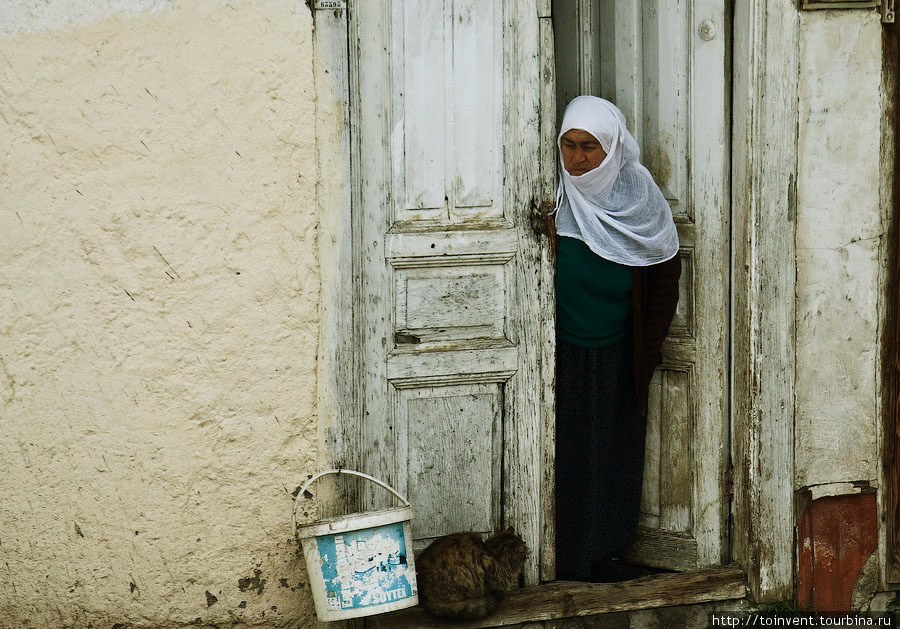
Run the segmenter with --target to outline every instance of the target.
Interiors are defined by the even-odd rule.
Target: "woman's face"
[[[586,131],[579,129],[570,129],[561,138],[560,145],[564,166],[570,175],[575,176],[583,175],[600,165],[607,155],[599,141],[592,135]]]

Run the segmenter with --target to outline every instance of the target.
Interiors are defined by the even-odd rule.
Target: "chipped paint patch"
[[[266,582],[266,579],[262,579],[261,576],[262,572],[258,569],[254,569],[253,573],[253,577],[245,577],[238,580],[238,589],[242,592],[251,591],[255,591],[258,595],[263,593]]]

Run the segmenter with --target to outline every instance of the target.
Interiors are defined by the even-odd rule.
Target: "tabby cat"
[[[463,620],[474,620],[482,618],[493,612],[499,605],[505,593],[517,584],[519,575],[522,571],[528,550],[525,543],[511,527],[483,541],[479,534],[471,532],[447,535],[436,539],[416,559],[415,565],[417,576],[420,604],[433,615],[447,618]]]

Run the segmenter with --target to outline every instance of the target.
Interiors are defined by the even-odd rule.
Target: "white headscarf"
[[[571,129],[581,129],[593,135],[608,154],[599,166],[579,176],[570,175],[564,166],[560,151],[560,181],[557,194],[557,234],[583,240],[593,252],[606,259],[628,266],[647,266],[668,260],[678,253],[678,236],[669,205],[648,170],[639,163],[639,147],[627,129],[624,116],[616,106],[605,99],[584,95],[574,99],[567,105],[558,139],[558,149],[563,135]]]

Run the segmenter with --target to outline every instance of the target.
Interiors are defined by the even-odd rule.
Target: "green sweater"
[[[557,333],[560,339],[569,344],[592,348],[608,346],[627,337],[631,328],[632,290],[631,268],[605,259],[593,253],[583,241],[562,236],[559,240],[556,276]]]

